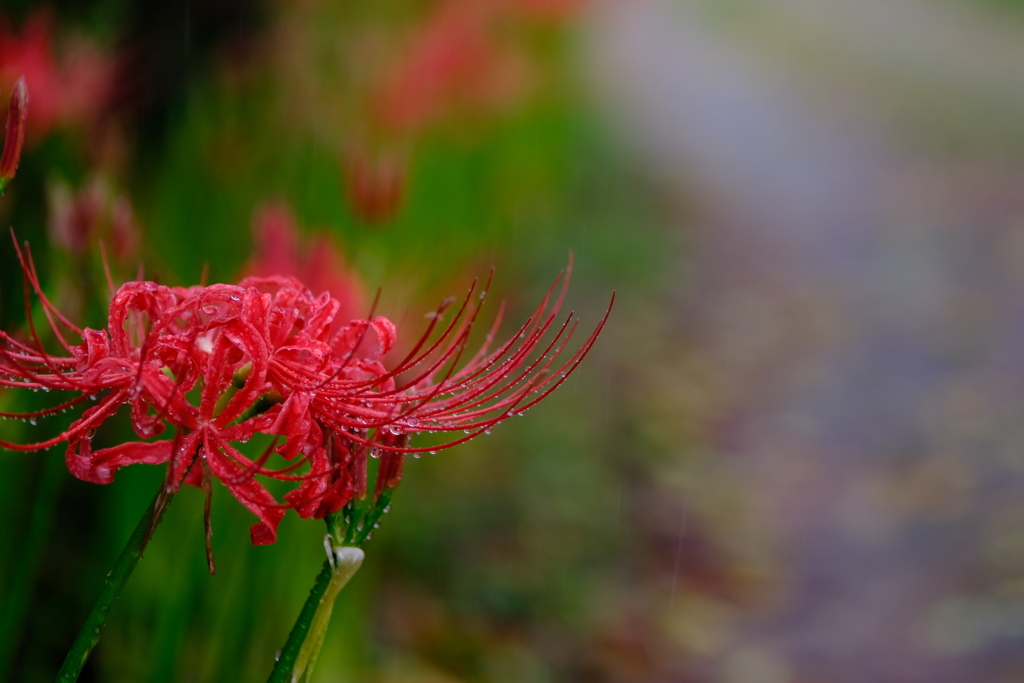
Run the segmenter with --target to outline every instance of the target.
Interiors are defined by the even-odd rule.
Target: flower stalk
[[[349,502],[343,509],[325,516],[328,532],[324,540],[327,558],[296,621],[268,679],[268,683],[308,683],[325,637],[335,602],[340,592],[360,567],[364,558],[364,553],[360,546],[367,541],[383,516],[387,512],[400,475],[393,464],[387,463],[383,455],[375,477],[380,493],[376,495],[363,495],[358,499]]]
[[[336,531],[341,513],[335,513],[328,516],[328,528],[333,531],[326,536],[325,543],[328,556],[318,576],[268,679],[268,683],[308,683],[320,651],[322,647],[337,596],[360,567],[364,558],[364,552],[358,547],[339,544]]]

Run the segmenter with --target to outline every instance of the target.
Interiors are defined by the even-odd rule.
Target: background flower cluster
[[[498,340],[511,338],[574,252],[572,304],[583,321],[600,320],[611,288],[618,291],[615,315],[581,368],[537,410],[455,449],[407,463],[395,503],[337,609],[317,671],[322,680],[417,683],[548,681],[762,683],[1021,679],[1024,490],[1021,374],[1024,146],[1019,78],[1024,30],[1020,0],[715,2],[708,0],[432,0],[162,3],[9,0],[0,11],[0,96],[24,73],[39,106],[17,179],[0,199],[0,225],[32,243],[41,287],[53,305],[82,327],[106,328],[109,296],[98,247],[102,241],[115,283],[143,276],[172,288],[280,274],[333,293],[347,321],[385,314],[399,330],[424,330],[440,302],[495,266],[487,300],[508,302]],[[113,612],[87,674],[98,680],[245,680],[262,678],[323,558],[321,525],[286,514],[274,545],[250,546],[251,513],[226,494],[212,498],[217,575],[206,571],[202,489],[184,487],[137,572]],[[47,680],[164,469],[125,466],[107,487],[70,478],[59,451],[0,456],[0,569],[0,679]],[[13,248],[0,247],[0,328],[26,330],[22,275]],[[2,421],[0,439],[21,443],[57,437],[75,418],[61,413],[37,423]],[[95,452],[137,439],[130,413],[120,410],[91,436]],[[0,392],[2,412],[45,411],[53,392]],[[256,463],[275,437],[267,434],[237,448]],[[279,501],[297,482],[263,482]],[[423,435],[424,449],[446,440]]]

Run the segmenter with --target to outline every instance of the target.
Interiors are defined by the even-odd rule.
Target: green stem
[[[308,681],[322,645],[334,604],[338,594],[360,567],[364,554],[359,548],[333,545],[329,543],[330,556],[320,572],[268,679],[268,683],[296,683],[300,681]]]
[[[114,565],[108,574],[97,600],[70,649],[62,666],[55,679],[55,683],[72,683],[77,680],[89,655],[100,639],[100,634],[111,608],[123,589],[142,555],[144,549],[166,507],[173,498],[175,491],[167,491],[165,483],[161,483],[159,490],[140,520]]]
[[[285,683],[289,681],[301,647],[305,640],[317,610],[330,582],[333,572],[330,561],[325,562],[295,623],[268,679],[268,683]]]

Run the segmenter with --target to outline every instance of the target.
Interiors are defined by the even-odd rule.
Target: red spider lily
[[[32,444],[0,443],[15,450],[39,450],[67,441],[66,463],[74,476],[97,483],[110,483],[119,468],[135,463],[168,464],[168,486],[183,482],[208,489],[214,476],[261,521],[251,528],[253,544],[273,543],[285,509],[294,508],[302,517],[323,517],[367,495],[367,457],[380,456],[373,502],[399,483],[405,454],[448,447],[467,440],[539,402],[565,380],[591,348],[608,315],[573,354],[563,354],[577,323],[572,313],[560,322],[557,317],[568,282],[568,272],[553,288],[511,340],[491,350],[498,317],[480,349],[463,361],[484,297],[473,286],[457,307],[448,301],[433,313],[426,331],[402,360],[388,368],[382,360],[395,345],[398,332],[389,319],[378,316],[335,324],[341,304],[326,292],[316,297],[293,277],[247,278],[238,285],[174,288],[150,282],[127,282],[113,296],[106,330],[80,329],[65,319],[43,295],[31,257],[18,249],[28,290],[35,291],[61,354],[49,353],[30,322],[30,342],[19,341],[0,331],[0,386],[71,391],[80,395],[44,412],[3,415],[35,420],[92,399],[97,400],[60,435]],[[94,429],[127,404],[135,431],[143,440],[158,437],[171,427],[172,437],[92,450]],[[275,435],[274,443],[254,461],[235,446],[259,434]],[[439,446],[411,447],[407,439],[418,432],[463,432]],[[296,484],[280,503],[256,477]],[[275,452],[288,463],[278,468],[267,465]],[[442,325],[442,313],[455,307],[451,322]],[[70,345],[66,335],[78,336],[82,343]]]

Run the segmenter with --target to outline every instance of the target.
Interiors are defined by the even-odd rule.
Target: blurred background
[[[31,243],[46,290],[72,319],[103,326],[106,304],[99,245],[104,244],[115,281],[143,275],[171,284],[228,281],[264,268],[293,269],[363,311],[380,288],[380,309],[415,339],[426,311],[495,266],[491,296],[509,302],[508,330],[527,316],[572,252],[576,263],[568,304],[593,326],[617,290],[613,318],[578,373],[541,406],[470,443],[412,462],[360,571],[339,599],[315,680],[373,682],[786,683],[1024,681],[1024,58],[1024,3],[1017,0],[402,0],[355,3],[268,0],[37,2],[6,0],[0,12],[0,95],[24,73],[31,93],[29,132],[19,174],[0,201],[0,223]],[[172,505],[109,621],[83,681],[263,681],[323,560],[322,523],[286,516],[275,546],[249,546],[250,515],[220,487],[213,500],[215,576],[205,569],[201,490],[185,490]],[[71,478],[58,449],[0,457],[0,680],[50,681],[119,550],[163,476],[159,468],[129,468],[104,488]],[[11,245],[0,245],[0,321],[8,331],[25,326],[21,278]],[[25,442],[58,433],[66,422],[0,423],[0,438]],[[44,398],[0,393],[0,411],[34,409]],[[108,445],[128,437],[123,419],[96,436]]]

